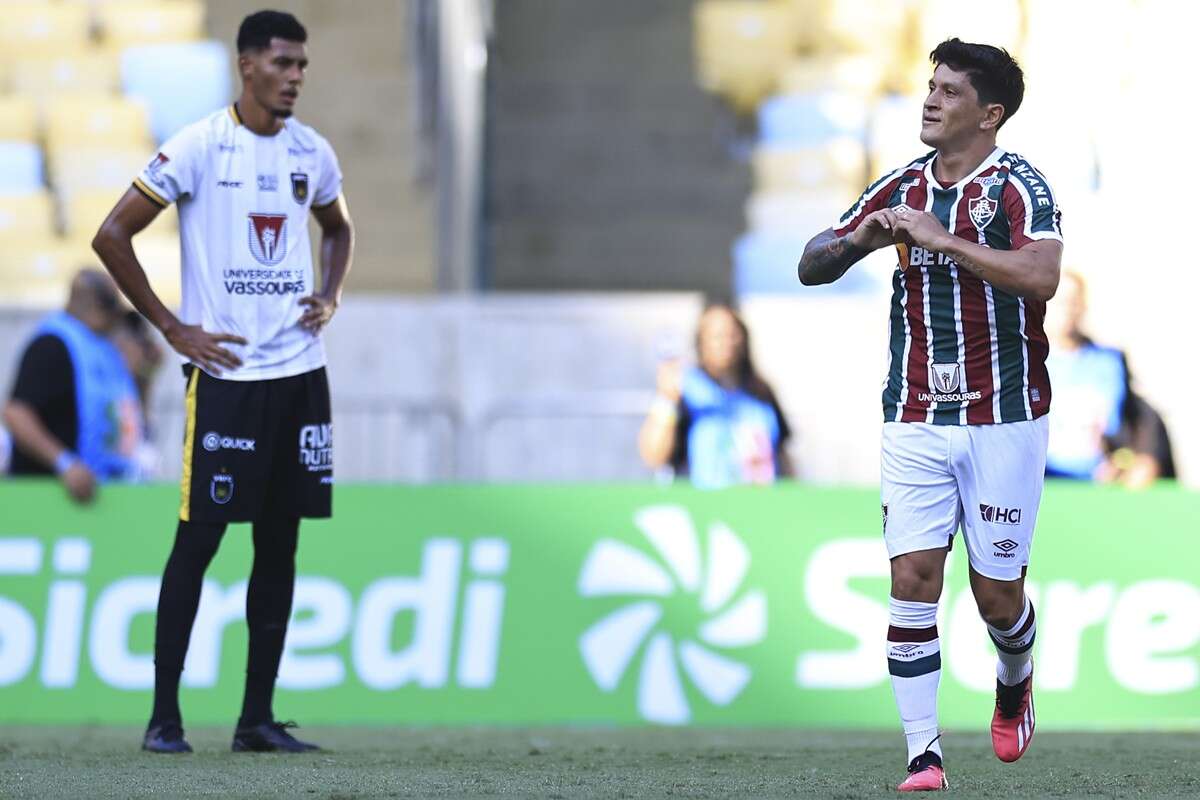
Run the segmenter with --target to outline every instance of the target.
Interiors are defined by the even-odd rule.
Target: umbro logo
[[[919,649],[920,645],[915,643],[904,643],[906,644],[895,645],[893,649],[902,653],[908,653],[915,649]]]
[[[993,542],[994,546],[1006,552],[1010,552],[1019,547],[1018,543],[1010,539],[1004,539],[1004,540]]]

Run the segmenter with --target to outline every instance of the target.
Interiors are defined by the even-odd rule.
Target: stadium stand
[[[196,0],[112,0],[62,2],[3,2],[0,30],[0,241],[6,243],[0,265],[5,301],[34,305],[58,305],[69,278],[78,267],[96,262],[88,244],[98,225],[154,150],[154,146],[188,123],[229,101],[231,86],[227,48],[218,42],[203,41],[205,4]],[[153,282],[167,300],[178,301],[178,242],[169,239],[177,224],[174,212],[163,214],[138,244]]]

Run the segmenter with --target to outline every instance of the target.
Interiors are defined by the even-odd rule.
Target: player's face
[[[308,63],[306,46],[302,43],[272,37],[269,47],[251,55],[247,60],[246,70],[244,74],[255,100],[277,117],[284,118],[291,116],[303,82]]]
[[[698,342],[698,356],[703,368],[713,374],[725,373],[734,368],[737,364],[744,346],[743,336],[735,318],[726,310],[719,307],[709,310],[700,320]]]
[[[938,65],[929,83],[929,93],[924,103],[920,139],[925,144],[939,149],[963,145],[990,129],[984,127],[984,122],[993,106],[981,104],[977,93],[966,72],[957,72],[944,65]]]

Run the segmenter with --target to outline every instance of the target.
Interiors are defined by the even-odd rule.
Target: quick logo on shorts
[[[215,432],[208,432],[202,438],[202,445],[208,452],[215,452],[219,450],[236,450],[250,452],[255,451],[256,440],[223,436]]]
[[[332,424],[323,424],[319,425],[306,425],[301,429],[299,437],[299,461],[310,472],[315,472],[332,470],[333,466],[332,455]]]
[[[985,504],[979,506],[982,519],[987,522],[996,524],[1019,525],[1021,521],[1022,511],[1020,508],[1003,508]]]
[[[281,214],[252,213],[248,213],[248,237],[249,249],[256,260],[267,266],[274,266],[283,260],[287,252],[287,215]]]

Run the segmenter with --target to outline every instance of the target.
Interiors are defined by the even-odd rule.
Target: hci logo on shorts
[[[1022,512],[1020,508],[1003,508],[980,503],[980,512],[983,520],[990,523],[1013,525],[1020,525]]]
[[[230,502],[233,496],[234,488],[234,480],[233,476],[223,473],[213,475],[210,487],[210,495],[213,502],[217,504],[226,504]]]
[[[265,265],[272,266],[282,262],[287,250],[286,229],[287,216],[282,214],[248,213],[248,231],[249,249],[256,260]]]

